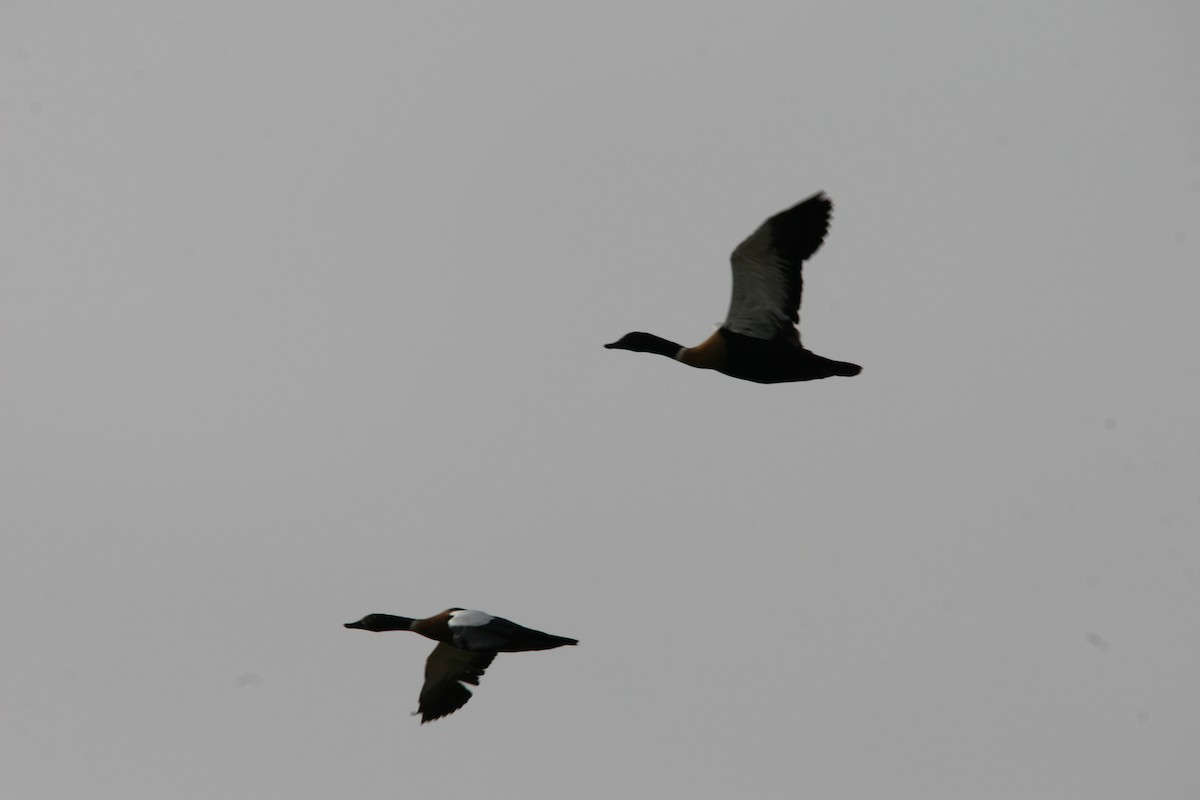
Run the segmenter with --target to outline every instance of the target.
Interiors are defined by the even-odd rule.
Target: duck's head
[[[379,613],[374,613],[366,616],[357,622],[345,623],[344,627],[378,632],[402,630],[410,630],[414,619]]]
[[[652,334],[641,332],[629,332],[615,342],[604,345],[605,349],[623,349],[638,352],[646,352],[658,354],[674,358],[683,347],[678,344]]]

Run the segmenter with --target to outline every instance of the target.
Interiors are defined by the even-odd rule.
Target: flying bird
[[[389,631],[413,631],[439,642],[426,661],[424,684],[420,692],[418,711],[422,724],[448,715],[465,705],[473,694],[464,684],[478,686],[480,678],[498,653],[551,649],[566,645],[577,645],[577,640],[530,629],[481,611],[452,608],[427,618],[415,619],[380,613],[369,614],[357,622],[346,623],[344,627],[378,632]]]
[[[836,376],[854,376],[862,372],[859,365],[824,358],[802,347],[798,326],[802,286],[802,264],[821,246],[828,229],[832,203],[822,191],[796,205],[769,218],[734,250],[731,256],[733,277],[732,296],[727,318],[721,327],[701,344],[688,348],[649,333],[633,332],[604,347],[652,353],[670,357],[692,367],[715,370],[735,378],[761,383],[804,381]]]

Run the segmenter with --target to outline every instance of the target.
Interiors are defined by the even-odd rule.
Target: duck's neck
[[[687,348],[675,342],[651,334],[647,334],[647,339],[641,342],[642,351],[662,355],[672,359],[679,360],[682,354]]]
[[[375,630],[379,632],[388,631],[404,631],[413,630],[415,619],[387,614],[376,614],[376,618],[373,622],[375,626]]]

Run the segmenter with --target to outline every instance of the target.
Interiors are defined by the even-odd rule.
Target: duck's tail
[[[851,377],[855,376],[861,373],[862,367],[858,365],[847,362],[830,361],[830,366],[833,371],[832,374],[836,376]]]
[[[578,645],[578,640],[571,638],[554,635],[530,629],[524,629],[516,635],[512,636],[508,644],[504,649],[510,651],[527,651],[551,649],[568,645]]]

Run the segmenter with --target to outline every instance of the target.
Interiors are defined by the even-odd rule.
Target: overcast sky
[[[4,3],[0,21],[0,786],[21,800],[181,798],[946,798],[1179,798],[1200,796],[1200,315],[1200,8],[1191,2],[410,2]],[[729,251],[764,218],[822,188],[836,203],[829,238],[805,269],[804,342],[822,355],[864,365],[861,377],[765,387],[600,345],[636,329],[695,345],[725,316]],[[582,642],[574,649],[500,655],[465,709],[424,727],[411,717],[431,643],[412,634],[368,634],[340,627],[370,611],[423,617],[450,606],[477,608]]]

